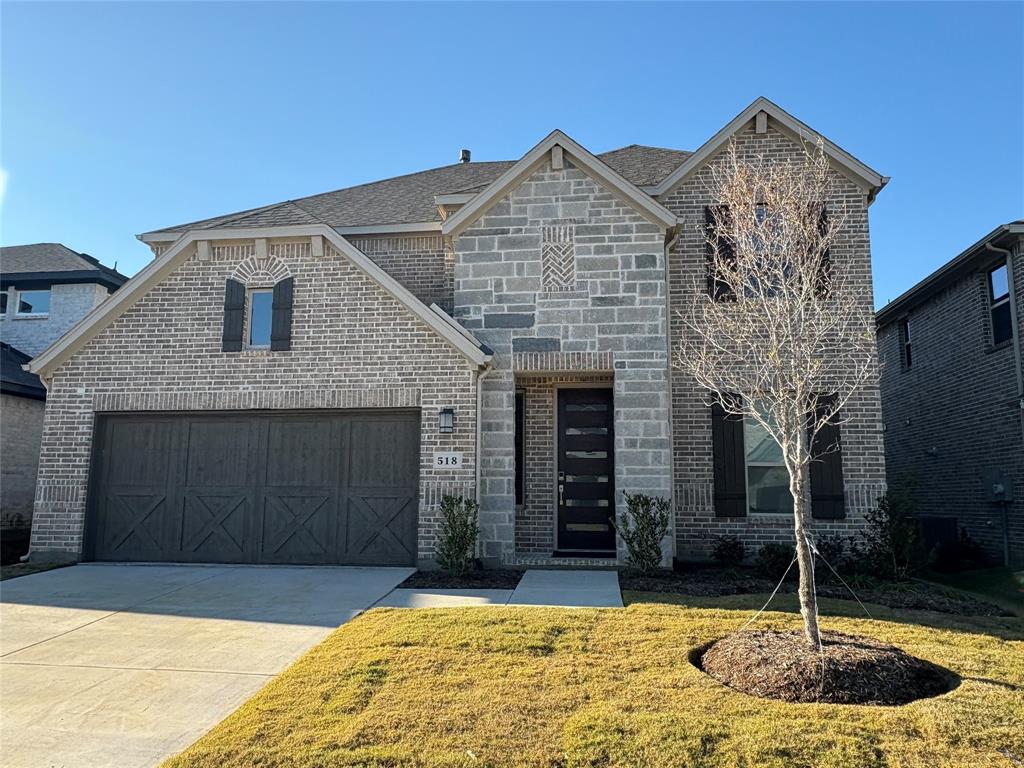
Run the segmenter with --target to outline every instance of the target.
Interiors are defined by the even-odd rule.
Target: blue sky
[[[870,210],[877,303],[891,299],[997,225],[1024,215],[1024,5],[1017,3],[498,4],[158,3],[6,3],[0,10],[0,162],[7,177],[0,232],[3,245],[56,240],[134,273],[151,258],[135,233],[454,162],[461,147],[471,147],[474,160],[517,158],[553,128],[561,128],[595,152],[635,143],[694,150],[758,95],[768,97],[892,180]]]

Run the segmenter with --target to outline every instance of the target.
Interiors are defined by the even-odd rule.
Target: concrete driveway
[[[150,766],[188,746],[333,629],[378,601],[413,571],[405,568],[334,568],[122,565],[86,564],[13,579],[0,584],[0,763],[9,768],[31,767]]]

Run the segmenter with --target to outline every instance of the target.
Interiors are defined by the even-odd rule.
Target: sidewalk
[[[526,571],[516,590],[486,589],[395,589],[376,603],[374,607],[420,608],[506,605],[560,607],[619,607],[623,605],[616,572],[607,570],[549,570],[531,569]]]

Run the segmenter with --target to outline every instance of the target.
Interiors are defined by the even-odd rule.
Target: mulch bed
[[[778,581],[767,579],[748,567],[731,568],[699,567],[688,571],[644,575],[630,571],[620,571],[620,586],[622,590],[690,595],[701,597],[771,593]],[[956,615],[985,616],[1013,616],[1011,612],[997,605],[930,585],[917,582],[898,584],[875,580],[865,583],[861,581],[851,585],[861,601],[894,608],[933,611]],[[855,599],[846,587],[834,581],[819,579],[816,592],[822,597],[851,600]],[[795,593],[796,583],[788,580],[780,590],[780,594]]]
[[[785,632],[751,631],[730,635],[714,643],[697,660],[699,668],[731,688],[757,697],[802,703],[858,704],[890,706],[939,695],[952,689],[957,680],[951,673],[923,660],[916,658],[893,646],[868,638],[833,632],[822,632],[823,647],[821,653],[811,648],[801,631]]]
[[[417,571],[400,584],[398,588],[433,589],[515,589],[523,575],[523,571],[509,570],[477,570],[471,571],[464,576],[456,578],[441,570]]]

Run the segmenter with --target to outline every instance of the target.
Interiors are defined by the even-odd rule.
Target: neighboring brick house
[[[37,376],[22,370],[22,366],[66,332],[129,278],[89,257],[54,242],[0,248],[0,407],[2,422],[0,433],[0,463],[3,469],[0,484],[0,531],[4,544],[4,560],[27,549],[32,512],[46,392]]]
[[[1022,375],[1022,317],[1024,313],[1024,220],[1000,226],[879,311],[877,317],[886,460],[890,484],[912,482],[925,536],[931,545],[952,538],[963,527],[993,561],[1019,568],[1024,564],[1024,379]]]
[[[703,184],[731,137],[746,151],[787,159],[818,135],[766,99],[758,99],[695,152],[632,145],[596,156],[557,130],[516,161],[459,164],[143,234],[157,257],[85,326],[49,349],[31,364],[50,386],[32,546],[37,557],[412,564],[433,558],[441,496],[451,492],[480,498],[481,556],[492,564],[592,563],[594,557],[623,558],[610,518],[624,509],[623,491],[672,496],[675,510],[665,558],[703,556],[715,533],[736,533],[752,543],[792,539],[791,515],[767,493],[764,465],[724,481],[711,435],[723,433],[700,391],[670,365],[674,340],[681,331],[673,310],[691,299],[706,259],[699,233],[710,198]],[[853,532],[885,486],[878,388],[873,381],[844,415],[842,453],[830,459],[844,480],[820,531]],[[871,278],[866,208],[887,180],[825,139],[840,197],[854,209],[831,258],[855,275],[869,297]],[[742,425],[729,433],[731,450],[745,450]],[[753,503],[721,504],[725,492]]]

